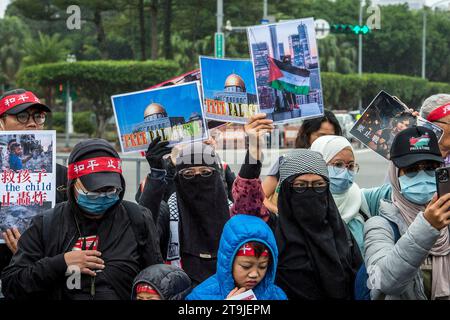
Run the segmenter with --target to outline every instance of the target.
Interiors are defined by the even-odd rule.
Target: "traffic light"
[[[333,33],[348,33],[361,34],[365,35],[371,32],[370,28],[366,25],[361,25],[363,26],[358,25],[344,24],[332,24],[331,27],[330,31]]]

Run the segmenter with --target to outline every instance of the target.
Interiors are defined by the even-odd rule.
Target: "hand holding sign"
[[[161,138],[157,137],[156,139],[151,142],[145,154],[146,159],[149,164],[150,168],[158,169],[162,169],[163,168],[163,164],[162,160],[164,156],[171,153],[172,149],[172,148],[166,146],[170,143],[166,141],[161,142]]]

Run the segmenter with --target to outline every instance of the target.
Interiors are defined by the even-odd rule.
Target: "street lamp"
[[[362,34],[361,32],[358,36],[358,74],[360,78],[362,75],[362,45],[363,47],[362,38]],[[359,25],[362,26],[363,22],[363,7],[366,5],[365,0],[361,0],[360,2],[359,21]],[[358,105],[360,111],[362,108],[362,99],[360,94],[359,103],[358,101],[359,107]]]
[[[423,23],[422,44],[422,73],[421,75],[423,79],[426,79],[426,48],[427,20],[427,12],[425,6],[423,8]],[[444,0],[440,1],[437,1],[439,2],[433,4],[430,8],[432,10],[438,6],[447,2],[450,2],[450,0]]]

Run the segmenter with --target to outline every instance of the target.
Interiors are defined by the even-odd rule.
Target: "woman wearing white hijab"
[[[311,146],[311,150],[321,153],[327,165],[330,179],[330,190],[343,220],[347,224],[361,251],[363,253],[364,243],[364,223],[370,215],[369,207],[360,188],[353,180],[359,168],[355,160],[353,148],[348,140],[341,136],[327,135],[329,136],[323,136],[315,140]]]

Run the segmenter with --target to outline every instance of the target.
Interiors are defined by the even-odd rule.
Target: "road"
[[[356,182],[360,187],[367,188],[381,185],[385,180],[387,169],[388,161],[368,149],[355,150],[356,161],[360,166],[360,170],[356,177]],[[125,155],[121,155],[122,158],[129,159],[124,161],[123,169],[123,173],[127,184],[125,198],[127,200],[134,201],[134,197],[136,192],[139,180],[142,180],[149,170],[146,160],[138,154],[129,154]],[[237,174],[244,159],[246,150],[237,150],[234,152],[231,150],[219,150],[218,152],[223,160],[227,162],[232,170]],[[281,150],[269,150],[265,151],[265,158],[263,162],[262,177],[266,175],[272,164],[280,155],[289,151],[289,149],[283,149]],[[139,166],[136,161],[140,161],[140,179],[138,179],[137,169]],[[67,154],[60,154],[59,152],[58,156],[67,156]],[[62,159],[57,162],[63,163]]]

